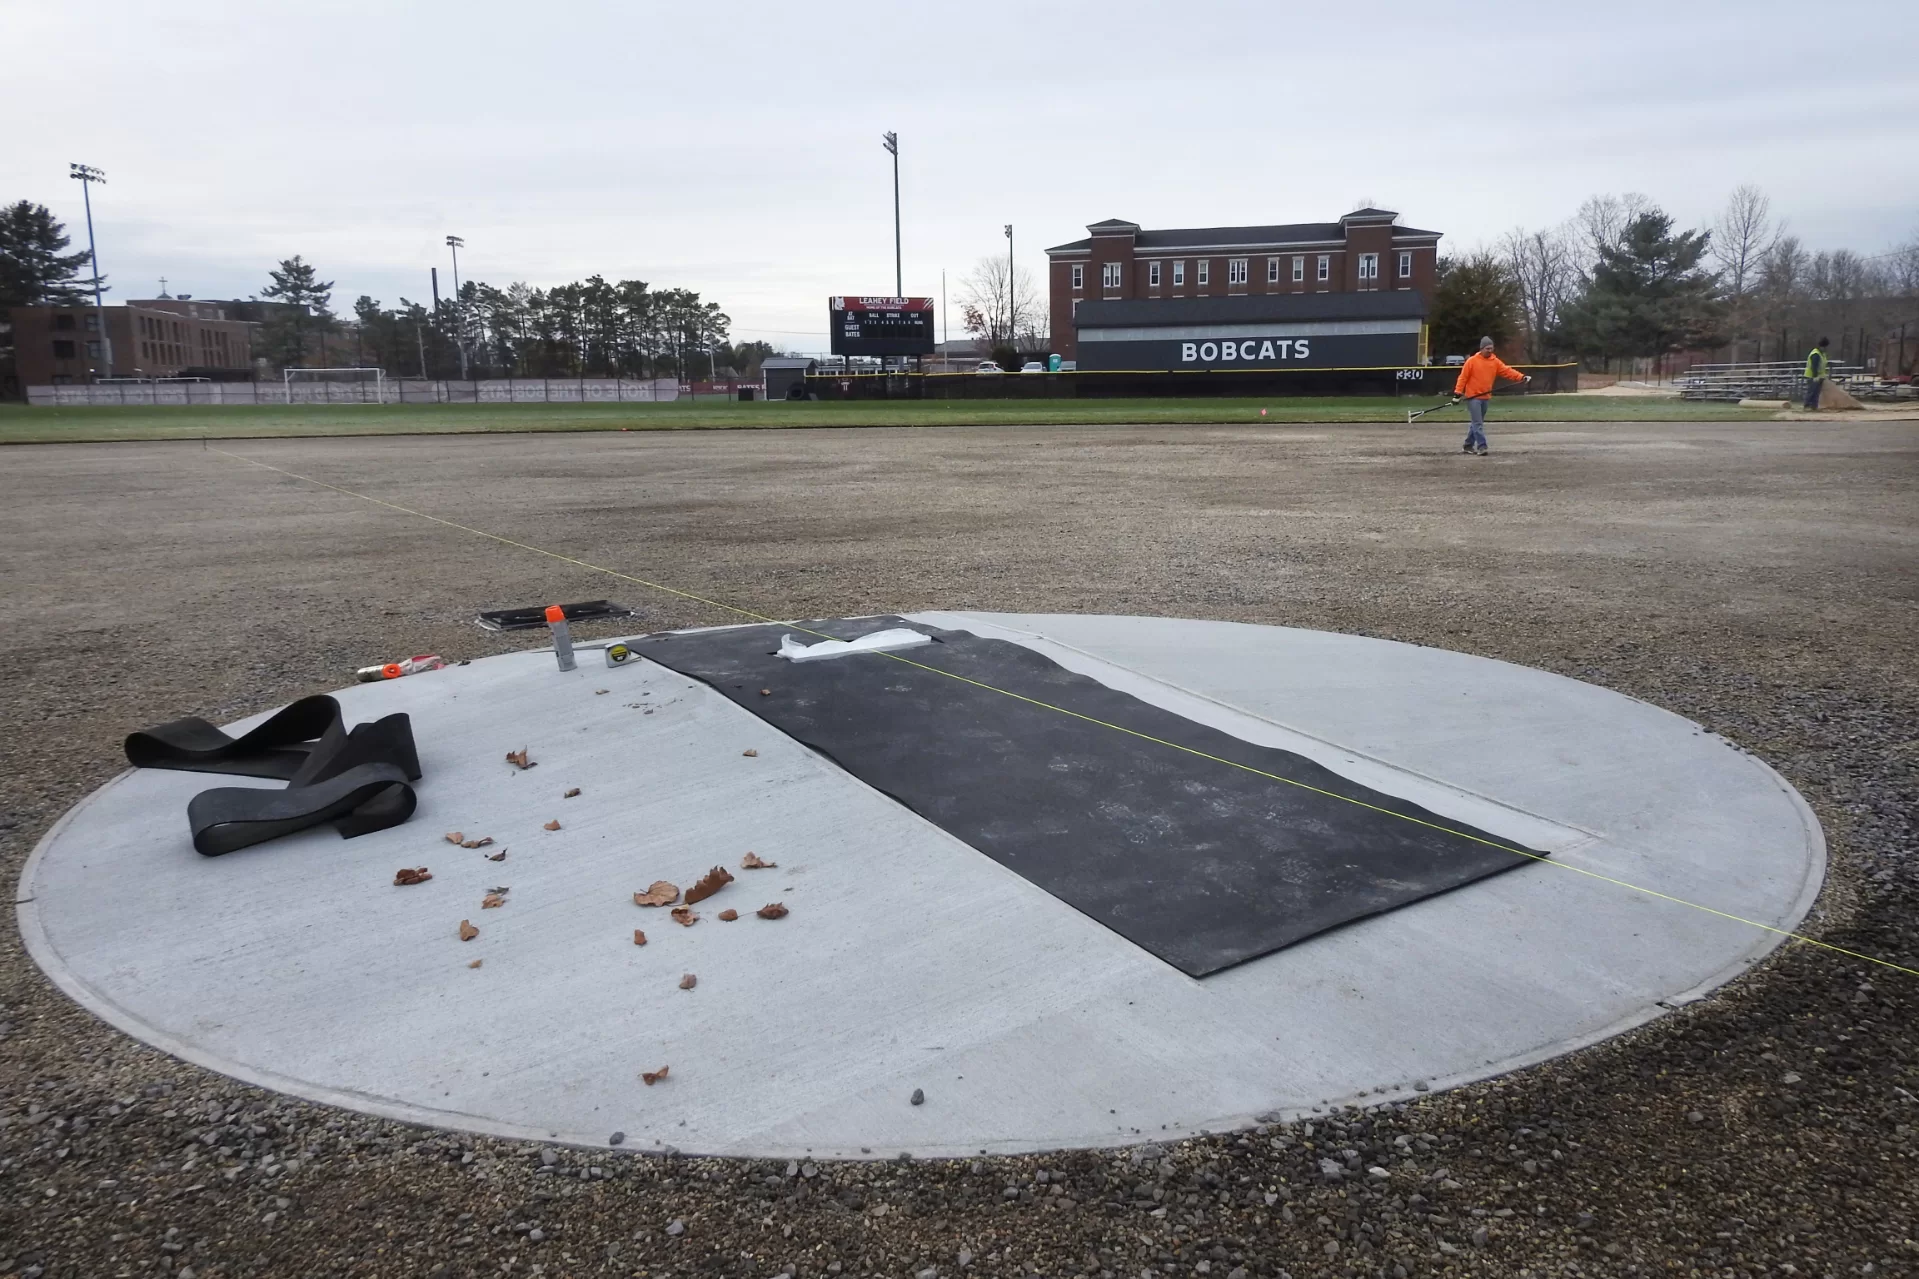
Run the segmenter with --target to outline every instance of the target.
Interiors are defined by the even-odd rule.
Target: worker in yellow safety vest
[[[1829,338],[1821,337],[1807,357],[1804,370],[1806,385],[1804,407],[1808,410],[1815,410],[1819,407],[1820,392],[1829,374],[1830,364],[1824,348],[1829,344]]]

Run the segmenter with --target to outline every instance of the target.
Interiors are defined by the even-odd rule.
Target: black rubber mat
[[[806,629],[846,639],[905,624],[942,640],[898,655],[864,654],[796,664],[772,655],[784,633],[813,642],[790,627],[752,626],[640,639],[632,644],[643,656],[700,681],[1056,897],[1193,977],[1205,976],[1333,928],[1530,863],[1512,843],[1358,784],[1296,753],[1251,744],[1083,677],[1020,645],[888,618],[804,622]],[[1290,779],[1294,786],[1133,735],[1141,734]]]
[[[195,850],[214,857],[330,821],[345,839],[399,824],[411,817],[418,801],[410,783],[422,776],[408,716],[401,712],[347,730],[337,701],[328,695],[299,699],[237,739],[204,720],[187,717],[128,735],[125,754],[134,766],[276,778],[289,781],[285,789],[218,787],[198,793],[187,805]]]

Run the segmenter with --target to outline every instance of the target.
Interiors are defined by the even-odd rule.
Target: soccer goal
[[[383,368],[365,367],[341,367],[337,368],[289,368],[282,371],[286,403],[333,403],[384,402],[385,373]],[[296,398],[295,386],[302,388]]]

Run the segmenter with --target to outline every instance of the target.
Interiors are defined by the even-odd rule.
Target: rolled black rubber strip
[[[296,702],[236,739],[203,720],[188,717],[129,735],[125,750],[133,765],[284,779],[290,784],[282,790],[220,786],[200,793],[189,802],[188,815],[195,849],[205,856],[217,856],[330,821],[345,839],[404,823],[415,810],[418,800],[410,784],[422,775],[408,715],[400,712],[347,730],[336,698],[316,695]]]
[[[132,733],[124,741],[128,762],[134,766],[255,776],[290,780],[308,760],[313,740],[322,737],[330,725],[343,721],[339,704],[331,695],[315,695],[297,700],[236,739],[202,718],[186,717]]]

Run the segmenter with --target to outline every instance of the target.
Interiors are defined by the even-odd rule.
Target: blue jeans
[[[1469,416],[1469,428],[1465,443],[1466,447],[1477,449],[1487,449],[1487,443],[1483,428],[1484,418],[1489,401],[1484,398],[1475,398],[1466,400]]]
[[[1806,391],[1804,405],[1805,410],[1817,410],[1823,378],[1808,378],[1806,382]]]

